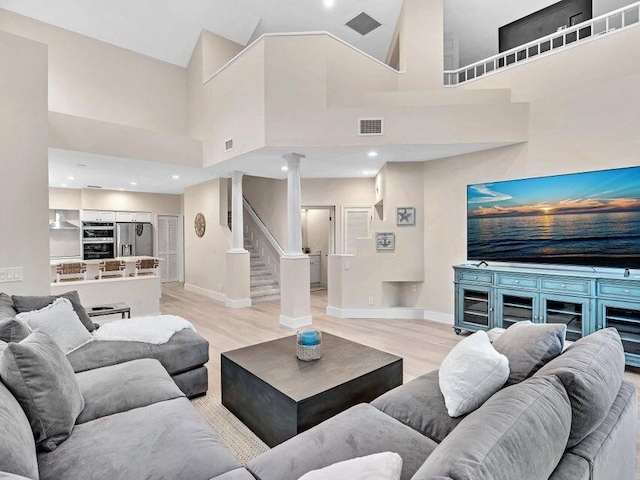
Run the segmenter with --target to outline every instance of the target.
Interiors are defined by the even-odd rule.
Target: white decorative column
[[[243,173],[236,171],[232,173],[232,248],[226,253],[226,267],[225,290],[226,296],[225,305],[230,308],[242,308],[251,306],[250,291],[250,254],[244,247],[243,197],[242,188]]]
[[[299,328],[313,324],[310,309],[310,264],[308,255],[302,253],[301,197],[300,162],[304,155],[291,153],[284,156],[288,166],[288,238],[286,255],[280,259],[281,291],[281,307],[280,324],[290,328]]]
[[[243,173],[235,170],[232,174],[232,248],[230,252],[237,253],[245,253],[243,232],[244,227],[243,216],[243,196],[242,185]]]

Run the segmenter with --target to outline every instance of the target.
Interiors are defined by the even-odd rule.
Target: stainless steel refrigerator
[[[117,247],[116,256],[126,257],[129,256],[153,256],[153,226],[149,223],[116,223],[116,245]]]

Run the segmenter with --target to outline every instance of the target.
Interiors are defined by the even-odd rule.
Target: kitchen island
[[[100,260],[51,260],[51,278],[50,291],[52,295],[59,295],[72,290],[78,291],[83,305],[87,306],[123,302],[131,307],[131,317],[158,315],[160,311],[161,281],[160,277],[156,275],[148,275],[135,277],[129,275],[134,273],[136,261],[142,259],[152,259],[156,257],[121,257],[114,260],[123,260],[126,266],[125,277],[109,278],[96,280]],[[85,263],[87,267],[87,280],[55,282],[56,276],[56,266],[62,263]]]

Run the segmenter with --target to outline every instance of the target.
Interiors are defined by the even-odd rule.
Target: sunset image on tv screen
[[[640,166],[631,168],[471,185],[467,187],[467,211],[468,259],[475,260],[614,267],[640,268]]]

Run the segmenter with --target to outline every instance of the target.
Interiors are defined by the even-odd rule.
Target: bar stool
[[[136,261],[134,273],[129,275],[133,277],[142,276],[148,276],[157,275],[157,269],[159,265],[159,260],[154,258],[155,259],[140,259]]]
[[[99,269],[98,276],[94,277],[98,280],[110,278],[124,278],[126,265],[124,261],[118,260],[109,260],[105,261],[101,261],[99,264]]]
[[[74,262],[72,263],[66,263],[58,264],[56,268],[56,282],[82,281],[87,279],[86,273],[87,269],[86,263],[82,262]]]

